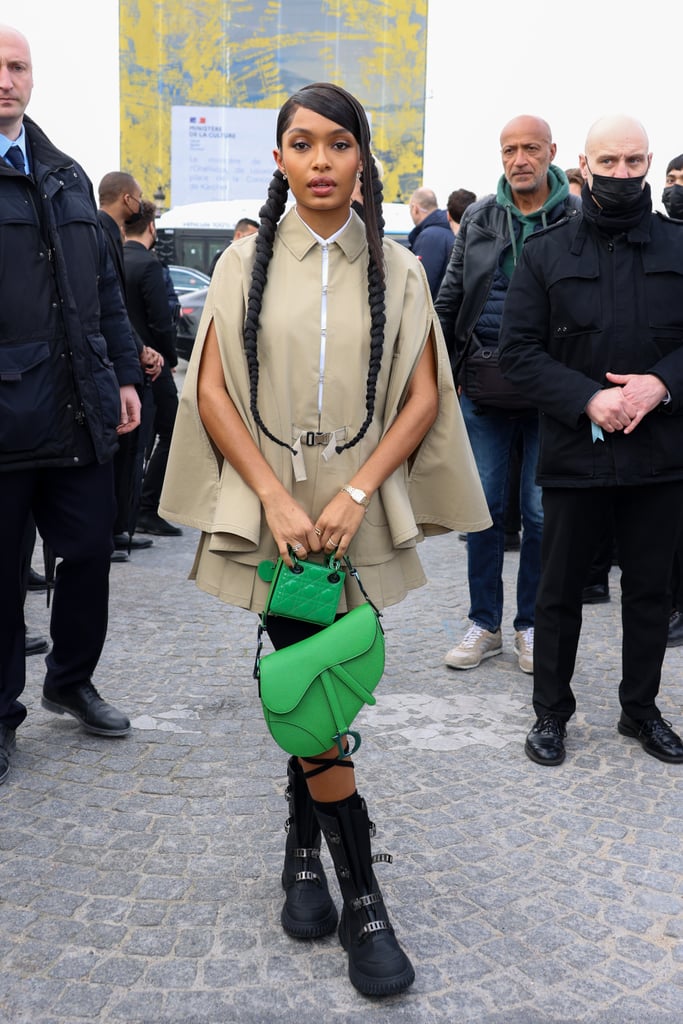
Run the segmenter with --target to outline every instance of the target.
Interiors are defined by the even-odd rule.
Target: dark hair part
[[[316,83],[304,87],[288,99],[279,112],[276,137],[277,145],[281,150],[283,136],[299,107],[307,108],[340,125],[352,133],[359,145],[363,169],[360,176],[365,216],[365,228],[369,254],[368,265],[368,296],[371,316],[370,357],[366,387],[366,418],[354,438],[335,449],[338,454],[355,445],[365,436],[374,416],[376,385],[382,358],[386,317],[384,263],[382,243],[384,224],[382,213],[383,191],[370,147],[371,138],[367,117],[361,104],[343,88],[329,83]],[[266,202],[260,211],[260,225],[256,241],[256,252],[249,292],[244,330],[244,344],[250,379],[250,408],[256,424],[270,440],[293,451],[290,444],[274,436],[265,425],[258,410],[258,391],[259,369],[257,344],[261,306],[277,225],[285,210],[289,187],[282,173],[276,170],[270,183]]]
[[[671,170],[683,170],[683,154],[680,154],[669,162],[666,169],[666,174],[669,174]]]
[[[584,184],[584,179],[580,168],[575,167],[565,169],[565,174],[568,180],[569,184],[575,184],[582,188]]]
[[[470,205],[476,201],[476,195],[472,191],[465,189],[459,189],[450,193],[447,202],[447,209],[450,216],[454,222],[459,224],[465,209]]]
[[[258,230],[259,226],[259,223],[251,218],[245,217],[237,221],[234,227],[233,232],[244,232],[247,228],[252,227]]]
[[[149,225],[155,221],[156,217],[156,207],[154,203],[145,200],[141,200],[140,205],[140,218],[131,223],[125,225],[125,233],[126,237],[141,237]]]

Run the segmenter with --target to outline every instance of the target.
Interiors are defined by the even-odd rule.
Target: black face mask
[[[662,202],[669,217],[676,219],[683,219],[683,186],[678,184],[665,187],[662,194]]]
[[[142,200],[137,200],[139,204],[138,211],[134,213],[131,213],[129,217],[125,221],[125,225],[132,225],[138,222],[142,219]]]
[[[590,190],[594,200],[605,212],[627,212],[641,200],[645,175],[636,177],[620,178],[594,174]]]

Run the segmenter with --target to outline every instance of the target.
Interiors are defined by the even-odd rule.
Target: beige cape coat
[[[260,316],[258,409],[270,432],[302,452],[306,479],[296,479],[291,453],[262,435],[251,416],[249,380],[242,333],[255,246],[253,235],[231,245],[216,266],[182,392],[160,505],[160,515],[203,531],[192,572],[199,587],[234,605],[261,611],[268,588],[255,573],[258,562],[278,556],[258,498],[213,446],[199,417],[197,398],[198,369],[208,326],[214,320],[228,392],[255,441],[280,480],[314,520],[325,505],[353,475],[391,425],[402,406],[411,376],[428,338],[436,349],[439,399],[438,418],[409,461],[394,472],[374,496],[348,552],[372,598],[381,607],[395,603],[426,581],[414,546],[426,536],[452,530],[479,531],[492,525],[460,411],[443,339],[422,267],[410,251],[387,239],[384,243],[386,267],[386,316],[385,339],[372,427],[360,443],[339,455],[296,443],[302,431],[340,432],[347,440],[354,436],[364,418],[370,330],[367,284],[367,248],[364,225],[355,214],[341,236],[328,247],[328,284],[322,297],[323,249],[293,210],[278,226]],[[348,581],[340,610],[362,602],[356,583]]]

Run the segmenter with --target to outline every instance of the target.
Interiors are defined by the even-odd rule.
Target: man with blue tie
[[[6,780],[15,743],[15,731],[27,714],[21,699],[25,683],[24,583],[22,579],[22,537],[32,514],[40,534],[58,558],[51,622],[52,650],[48,656],[42,702],[47,711],[74,716],[87,731],[104,736],[124,736],[131,730],[128,717],[101,698],[91,682],[107,634],[108,588],[114,509],[112,461],[119,437],[138,426],[140,404],[136,388],[142,376],[139,361],[106,243],[99,224],[91,184],[80,166],[53,145],[38,126],[24,114],[33,86],[30,48],[26,39],[12,27],[0,26],[0,343],[0,532],[3,537],[3,556],[0,562],[0,783]]]

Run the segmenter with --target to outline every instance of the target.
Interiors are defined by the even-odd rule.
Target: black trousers
[[[580,488],[545,488],[543,492],[544,521],[541,574],[535,616],[533,705],[537,716],[550,713],[565,721],[575,712],[576,702],[571,686],[582,620],[582,590],[595,554],[611,518],[620,559],[622,600],[622,676],[618,696],[624,712],[633,719],[660,717],[655,702],[659,689],[671,603],[671,568],[683,521],[683,482],[632,487]]]
[[[143,480],[140,508],[143,512],[157,512],[166,469],[178,405],[178,393],[174,378],[170,370],[165,366],[160,375],[152,384],[151,388],[154,401],[154,419],[150,442],[153,449]]]
[[[96,668],[107,633],[110,559],[112,550],[112,527],[115,510],[112,463],[73,468],[8,471],[0,474],[0,533],[4,541],[0,566],[0,723],[15,729],[24,719],[27,711],[19,699],[25,687],[25,635],[24,612],[26,553],[26,530],[32,514],[41,536],[60,560],[57,567],[50,625],[52,649],[46,660],[46,684],[53,692],[90,679]]]

